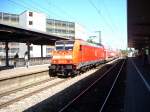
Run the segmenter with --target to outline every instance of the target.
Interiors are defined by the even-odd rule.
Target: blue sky
[[[107,46],[112,48],[125,49],[126,49],[127,45],[127,23],[126,4],[126,0],[1,0],[0,3],[0,11],[5,12],[11,13],[18,14],[22,13],[25,10],[30,10],[34,11],[43,12],[50,18],[54,19],[70,21],[77,22],[86,28],[88,32],[92,35],[94,35],[98,36],[98,33],[94,32],[100,30],[101,32],[102,43]],[[94,40],[98,42],[98,38],[94,38],[96,39]],[[86,39],[89,37],[85,37],[82,39]]]

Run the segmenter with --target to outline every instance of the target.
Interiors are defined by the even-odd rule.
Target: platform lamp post
[[[102,40],[101,39],[101,31],[94,31],[99,33],[99,42],[101,45]]]

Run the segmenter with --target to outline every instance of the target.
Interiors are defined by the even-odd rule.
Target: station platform
[[[149,108],[150,100],[150,65],[144,65],[143,59],[135,58],[128,58],[127,63],[127,70],[126,87],[125,98],[125,102],[124,109],[125,107],[125,112],[150,112],[150,106]]]
[[[0,72],[0,80],[3,80],[12,78],[25,75],[36,73],[44,71],[47,71],[48,70],[48,66],[50,66],[50,64],[42,64],[44,65],[39,65],[29,66],[28,68],[24,67],[19,67],[10,69],[2,70]]]

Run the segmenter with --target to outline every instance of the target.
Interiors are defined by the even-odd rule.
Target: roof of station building
[[[127,19],[128,25],[127,23],[128,29],[128,46],[130,47],[137,48],[141,48],[150,47],[150,14],[149,12],[150,8],[149,4],[150,6],[150,1],[148,0],[128,0],[127,3]]]
[[[12,26],[0,23],[0,42],[15,42],[24,43],[28,43],[36,45],[54,45],[55,43],[55,41],[60,40],[69,40],[69,39],[55,35],[52,35],[48,33],[36,30],[23,28],[23,27]]]

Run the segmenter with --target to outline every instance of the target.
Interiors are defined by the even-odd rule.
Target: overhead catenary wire
[[[103,22],[104,20],[105,24],[108,24],[106,25],[110,27],[106,27],[108,28],[112,31],[111,32],[115,34],[115,33],[112,27],[108,22],[105,17],[104,15],[103,17],[102,11],[96,7],[96,5],[90,0],[87,1],[90,3],[90,4],[96,11],[101,18],[103,18]],[[103,26],[104,28],[104,25]]]
[[[114,31],[114,26],[113,28],[112,24],[109,23],[105,16],[103,16],[101,9],[98,9],[94,3],[93,4],[92,0],[88,0],[88,1],[91,5],[96,11],[101,18],[103,18],[103,22],[104,20],[105,24],[107,24],[107,25],[112,32],[113,33],[116,35],[117,34],[119,36],[117,31],[119,31],[115,29]],[[120,41],[123,42],[125,41]],[[110,18],[109,19],[110,21]],[[116,28],[116,25],[115,26]],[[115,32],[116,32],[116,33],[115,34]],[[122,40],[122,39],[121,38],[121,40]]]
[[[57,16],[57,17],[61,17],[61,16],[50,10],[45,7],[39,9],[42,10],[43,10],[44,14],[46,11],[46,13],[49,17],[53,16],[48,13],[51,13]],[[36,6],[40,6],[42,4],[37,4],[39,3],[32,0],[29,1],[33,3],[31,4],[35,4]]]
[[[20,5],[15,2],[11,0],[7,0],[9,1],[8,4],[11,4],[12,6],[12,4],[16,6]],[[23,7],[19,7],[22,9],[27,8],[25,6],[21,6]],[[17,13],[17,8],[15,8],[14,9]]]
[[[30,10],[32,9],[28,7],[23,4],[17,2],[12,0],[7,0],[9,1],[17,6],[21,6],[19,7],[24,8]],[[37,10],[32,10],[35,11]]]
[[[37,2],[33,0],[29,1],[32,3],[28,4],[30,3],[23,1],[21,1],[7,0],[16,5],[17,5],[22,8],[23,7],[26,9],[30,10],[32,9],[34,11],[38,11],[38,12],[40,11],[46,13],[49,18],[52,19],[53,19],[52,16],[52,15],[56,15],[56,16],[61,18],[63,16],[61,16],[57,14],[56,13],[56,12],[50,10],[50,8],[48,7],[41,8],[39,2]],[[85,29],[89,29],[87,27],[80,22],[79,22],[78,22],[77,18],[70,14],[65,10],[63,10],[59,5],[59,7],[52,2],[51,4],[56,7],[58,11],[62,12],[64,15],[64,16],[72,18],[74,21],[77,21],[77,23],[80,23]],[[89,2],[96,10],[101,17],[104,18],[104,21],[109,27],[113,33],[117,30],[116,29],[115,27],[115,31],[112,26],[113,25],[110,25],[106,19],[106,17],[104,17],[100,9],[98,9],[94,3],[90,0],[88,0]],[[49,4],[50,6],[50,4],[49,0],[47,0],[48,2],[47,6]],[[37,6],[39,7],[36,7]]]
[[[53,15],[57,15],[56,16],[61,18],[61,16],[49,10],[47,9],[49,8],[43,8],[37,7],[35,6],[39,6],[41,5],[36,2],[32,0],[30,0],[31,4],[27,4],[29,3],[23,1],[19,2],[18,2],[11,0],[7,0],[14,4],[22,8],[23,8],[37,12],[40,12],[38,11],[45,13],[46,13],[46,15],[51,19],[55,19],[51,17],[53,16],[48,13],[52,13]],[[68,16],[72,18],[72,20],[73,18],[75,23],[77,20],[77,23],[79,23],[78,20],[74,17],[65,11],[61,8],[57,6],[54,4],[53,5],[58,9],[60,9],[58,10],[64,14],[65,15],[69,15],[65,17],[69,18],[68,17]],[[80,23],[84,28],[85,26]],[[51,4],[49,2],[48,0],[48,4]],[[71,21],[72,23],[73,21],[73,20]]]
[[[110,25],[114,25],[112,26],[115,27],[115,31],[117,29],[118,31],[118,28],[116,24],[112,21],[113,20],[109,10],[108,9],[107,5],[106,5],[104,0],[101,0],[102,5],[103,4],[105,11],[105,15],[106,13],[109,19],[107,20],[111,20],[111,23]]]
[[[114,29],[112,27],[108,22],[105,17],[105,15],[104,17],[100,9],[98,9],[94,3],[90,0],[87,1],[91,4],[91,5],[96,11],[100,17],[102,17],[104,22],[109,26],[110,30],[114,33]]]
[[[63,13],[67,18],[70,17],[71,21],[75,21],[74,22],[79,24],[86,29],[89,29],[84,25],[74,16],[69,13],[60,6],[57,6],[57,5],[53,3],[53,4],[48,0],[47,1],[47,3],[50,4],[48,5],[52,7],[52,6],[56,7],[56,8],[58,11]]]
[[[107,20],[111,20],[111,26],[112,25],[115,29],[116,33],[119,37],[122,36],[123,33],[121,32],[120,31],[117,24],[114,23],[114,21],[112,21],[113,20],[110,12],[108,9],[107,4],[106,6],[105,0],[101,0],[102,5],[103,4],[105,11],[105,15],[106,13],[109,19]],[[121,43],[125,42],[121,39],[122,40]]]
[[[49,6],[50,9],[53,5],[58,11],[63,13],[63,15],[69,15],[65,17],[68,17],[66,18],[70,17],[75,20],[77,20],[77,19],[64,10],[59,6],[59,7],[53,3],[53,4],[48,1],[50,0],[47,0],[47,3]]]
[[[39,7],[37,8],[37,7],[33,6],[33,4],[31,5],[31,4],[30,5],[25,2],[21,1],[21,3],[20,2],[17,2],[12,0],[7,0],[10,1],[12,3],[18,6],[21,7],[21,8],[24,7],[25,9],[31,10],[36,12],[39,12],[40,11],[40,12],[46,13],[50,17],[49,12],[53,13],[54,15],[59,16],[60,16],[50,11],[49,11],[48,10],[44,8],[44,11],[43,8],[39,8]],[[27,6],[27,5],[29,5]],[[35,4],[35,3],[34,3]],[[32,7],[31,7],[32,6]]]

